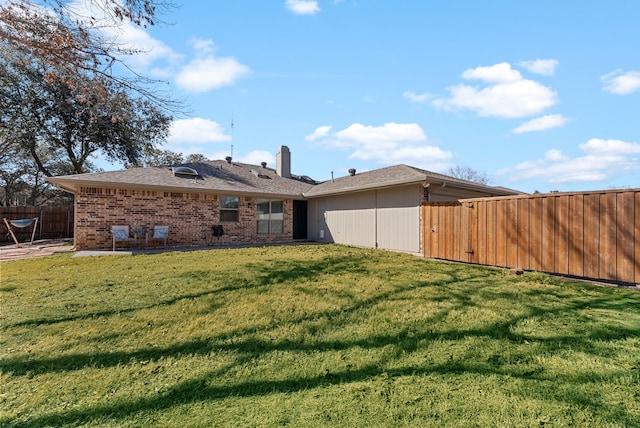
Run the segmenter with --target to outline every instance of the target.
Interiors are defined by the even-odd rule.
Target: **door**
[[[301,239],[299,240],[307,239],[307,201],[297,200],[293,200],[293,239]]]

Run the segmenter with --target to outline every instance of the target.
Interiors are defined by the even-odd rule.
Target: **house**
[[[254,244],[303,240],[337,243],[418,253],[420,249],[420,204],[426,200],[456,200],[462,198],[512,195],[518,192],[507,189],[482,185],[403,165],[399,165],[361,173],[352,170],[349,176],[319,183],[308,177],[291,174],[291,153],[287,146],[281,146],[277,154],[276,168],[234,162],[230,157],[221,160],[167,167],[134,168],[117,171],[82,174],[48,178],[54,185],[75,195],[75,214],[74,237],[76,250],[112,248],[110,229],[112,225],[130,225],[132,230],[162,225],[170,225],[169,246],[198,246],[224,244]]]
[[[357,174],[353,168],[348,176],[318,184],[305,192],[304,196],[308,201],[308,226],[309,238],[313,240],[338,243],[363,247],[384,249],[419,254],[421,250],[421,204],[425,201],[454,201],[465,198],[514,195],[520,192],[500,187],[493,187],[471,182],[405,165],[398,165]]]

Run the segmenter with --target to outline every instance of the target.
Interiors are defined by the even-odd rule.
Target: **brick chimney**
[[[289,148],[286,146],[281,146],[278,151],[276,157],[276,171],[279,176],[286,178],[291,178],[291,154]]]

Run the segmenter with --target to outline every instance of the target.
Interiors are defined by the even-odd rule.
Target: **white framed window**
[[[220,222],[235,222],[239,221],[239,197],[229,196],[220,196]]]
[[[256,202],[257,226],[257,233],[261,235],[282,234],[284,230],[284,201],[278,200],[258,199]]]

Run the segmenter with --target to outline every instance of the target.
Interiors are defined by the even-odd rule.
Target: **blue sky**
[[[292,172],[321,180],[346,175],[350,167],[360,172],[401,163],[443,173],[456,164],[488,173],[490,183],[529,192],[594,190],[640,186],[640,2],[634,0],[580,1],[539,1],[317,0],[237,0],[201,2],[188,1],[161,16],[168,24],[143,30],[124,26],[118,34],[120,42],[146,51],[127,60],[139,72],[169,82],[160,86],[188,104],[189,114],[175,119],[165,148],[185,154],[200,153],[214,160],[233,154],[233,160],[274,166],[277,147],[287,145],[292,153]],[[106,169],[118,169],[119,165],[101,165]]]

